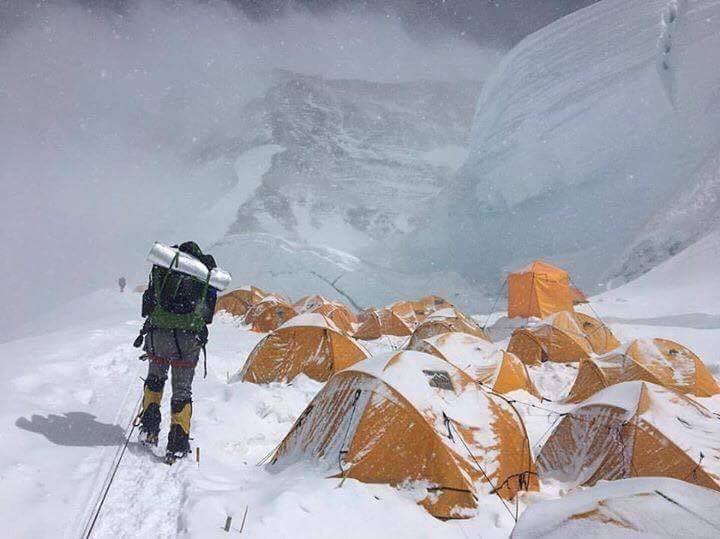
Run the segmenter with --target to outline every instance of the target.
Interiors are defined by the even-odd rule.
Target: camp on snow
[[[418,502],[438,518],[463,518],[471,515],[478,502],[478,493],[493,493],[510,500],[521,490],[537,490],[538,486],[534,463],[524,425],[514,409],[503,400],[481,390],[469,376],[449,363],[429,354],[412,351],[399,351],[381,354],[355,364],[333,376],[303,412],[277,450],[269,465],[272,469],[302,461],[308,461],[325,468],[328,474],[339,479],[350,478],[369,483],[386,483],[397,487],[412,481],[427,485],[427,494]]]

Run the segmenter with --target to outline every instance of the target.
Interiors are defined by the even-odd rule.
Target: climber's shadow
[[[125,440],[124,430],[118,425],[103,423],[96,421],[96,417],[91,414],[83,412],[69,412],[62,415],[50,414],[46,417],[39,415],[32,415],[30,419],[23,417],[18,418],[15,423],[18,428],[43,435],[52,443],[65,446],[114,446],[123,444]]]

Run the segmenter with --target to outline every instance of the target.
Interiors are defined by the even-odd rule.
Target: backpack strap
[[[158,300],[163,292],[169,276],[172,271],[174,265],[177,268],[179,265],[179,250],[173,258],[167,271],[164,277],[161,285],[159,291],[154,280],[153,283]]]
[[[206,345],[207,344],[203,343],[202,348],[202,350],[204,358],[204,373],[203,378],[206,379],[207,377],[207,360]]]

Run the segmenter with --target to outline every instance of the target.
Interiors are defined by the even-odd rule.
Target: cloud
[[[141,278],[144,254],[153,239],[170,239],[177,223],[191,223],[200,205],[207,206],[228,188],[228,177],[210,173],[198,176],[191,159],[196,145],[223,130],[243,128],[229,121],[249,100],[267,90],[274,68],[332,77],[387,81],[419,79],[481,79],[497,61],[500,54],[459,38],[444,38],[421,44],[409,36],[397,18],[378,13],[359,15],[337,10],[320,16],[294,10],[271,20],[253,21],[225,1],[160,3],[145,1],[129,4],[128,10],[98,10],[64,2],[7,4],[0,44],[0,180],[4,190],[0,202],[0,238],[6,250],[0,262],[3,278],[0,293],[10,307],[0,317],[3,327],[10,327],[67,298],[100,286],[113,286],[119,274]]]

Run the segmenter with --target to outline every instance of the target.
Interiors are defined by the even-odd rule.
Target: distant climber
[[[126,280],[124,276],[122,276],[118,279],[118,283],[120,290],[120,292],[123,293],[127,283],[126,284]]]
[[[218,290],[211,284],[211,270],[217,267],[214,258],[203,253],[196,243],[189,241],[172,248],[163,247],[176,255],[167,266],[153,265],[150,275],[148,287],[142,297],[142,316],[147,319],[134,345],[139,348],[144,341],[144,351],[149,363],[148,374],[144,384],[143,404],[139,419],[140,440],[143,444],[157,446],[161,420],[160,408],[164,386],[171,367],[172,375],[171,418],[165,460],[170,464],[190,452],[189,437],[192,412],[192,384],[197,363],[208,339],[208,326],[212,322]],[[202,279],[184,272],[178,261],[181,254],[190,255],[183,258],[209,277]]]

